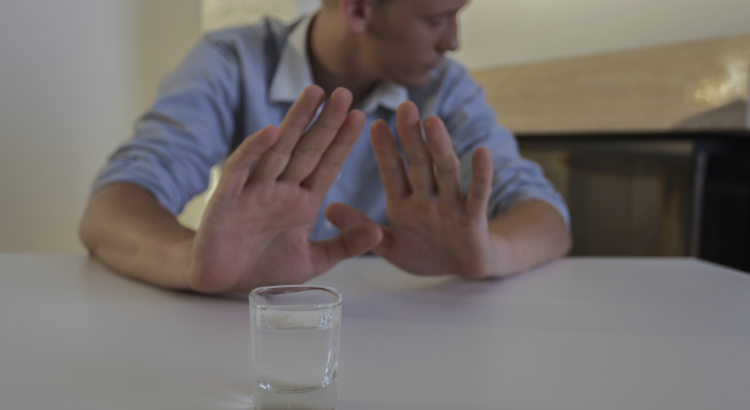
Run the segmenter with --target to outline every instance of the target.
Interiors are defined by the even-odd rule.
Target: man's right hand
[[[344,259],[362,254],[379,243],[382,237],[381,229],[372,222],[344,230],[336,237],[323,242],[310,242],[309,236],[325,194],[335,179],[352,146],[359,136],[364,123],[364,113],[355,110],[347,114],[352,101],[351,92],[339,88],[329,98],[317,120],[309,126],[324,98],[323,89],[310,85],[293,105],[279,128],[269,126],[250,136],[227,158],[221,179],[205,211],[200,228],[192,240],[187,282],[193,290],[209,293],[233,291],[248,291],[259,286],[301,284],[325,272]]]

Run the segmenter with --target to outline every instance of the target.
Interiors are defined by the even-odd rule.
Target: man
[[[458,47],[456,14],[469,0],[330,0],[316,14],[287,27],[273,21],[207,35],[176,71],[165,79],[154,107],[138,122],[136,137],[117,151],[98,178],[80,229],[80,237],[91,253],[119,273],[160,286],[209,293],[247,291],[259,286],[302,283],[329,270],[339,261],[371,251],[408,272],[419,275],[453,274],[476,279],[511,275],[566,253],[570,246],[566,207],[536,165],[520,158],[513,137],[498,125],[480,90],[458,64],[443,58],[443,54]],[[223,173],[197,233],[179,225],[175,217],[187,201],[207,187],[208,169],[228,154]]]

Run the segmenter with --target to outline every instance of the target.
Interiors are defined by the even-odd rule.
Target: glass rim
[[[329,308],[333,308],[342,304],[342,296],[335,288],[326,286],[296,285],[283,285],[277,286],[260,287],[253,290],[248,297],[251,307],[258,309],[279,310],[292,310],[296,311],[313,310],[317,310]],[[307,290],[315,290],[328,292],[336,296],[336,300],[332,302],[317,304],[303,304],[281,305],[276,305],[259,303],[253,299],[260,292],[277,289],[288,289],[296,291]],[[282,293],[293,293],[291,291]]]

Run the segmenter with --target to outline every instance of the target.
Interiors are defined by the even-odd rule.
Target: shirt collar
[[[272,103],[293,103],[301,94],[304,89],[310,85],[314,84],[311,67],[307,50],[307,40],[309,31],[314,15],[308,15],[301,19],[288,35],[282,50],[279,63],[270,87],[269,94]],[[361,109],[366,113],[372,113],[380,106],[395,112],[399,104],[408,100],[408,91],[406,87],[387,81],[383,81],[377,85],[373,91],[361,102]]]
[[[312,72],[307,54],[307,37],[312,19],[313,15],[308,15],[301,20],[292,30],[288,35],[285,43],[283,46],[279,63],[270,87],[269,94],[271,102],[276,103],[293,103],[301,94],[304,89],[313,83]]]
[[[406,87],[391,82],[383,81],[376,86],[376,87],[364,100],[361,105],[361,110],[368,114],[375,111],[380,106],[395,112],[398,106],[409,99],[408,91]]]

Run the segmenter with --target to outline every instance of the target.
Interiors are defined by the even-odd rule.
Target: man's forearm
[[[568,253],[572,245],[572,239],[562,215],[551,205],[541,200],[532,200],[521,203],[491,220],[489,224],[490,239],[492,244],[494,257],[494,276],[507,276],[524,271],[545,262],[564,255]]]
[[[179,224],[175,217],[163,207],[150,193],[140,186],[124,183],[106,186],[95,193],[90,200],[80,225],[79,234],[83,243],[92,255],[120,274],[159,286],[176,289],[189,289],[187,281],[192,239],[195,233]]]

